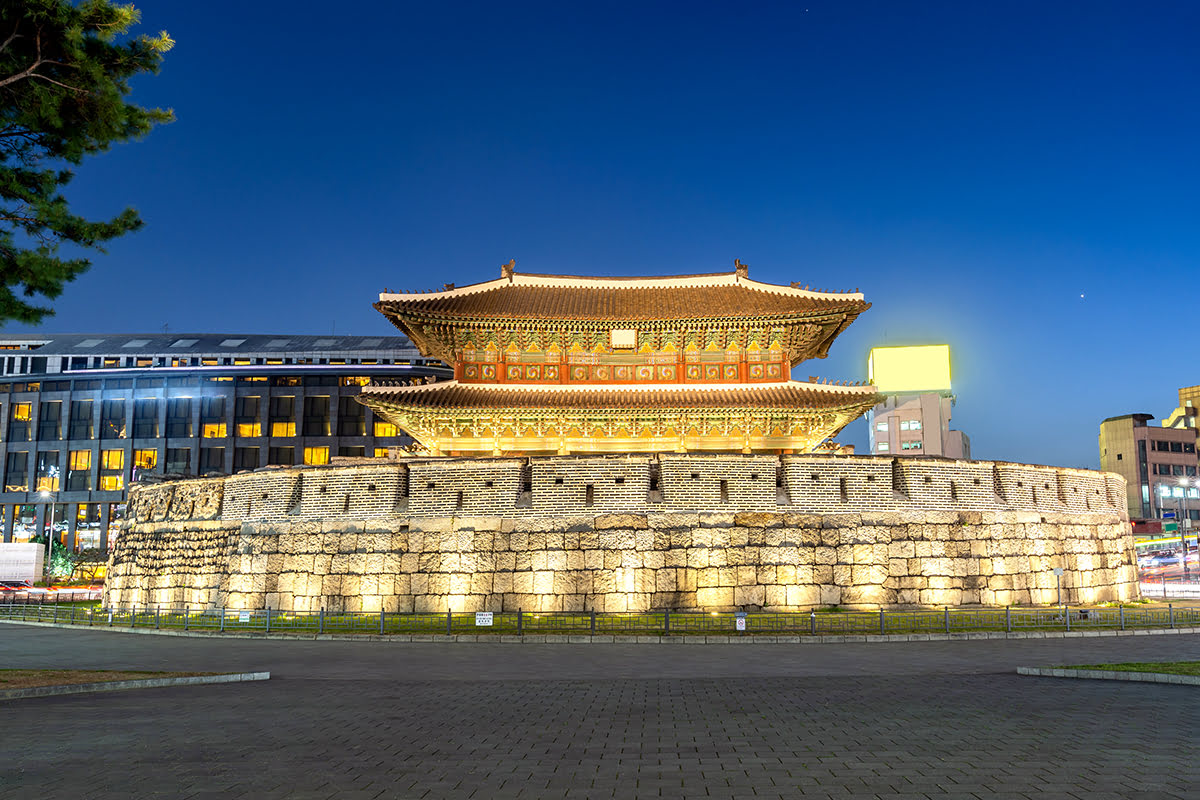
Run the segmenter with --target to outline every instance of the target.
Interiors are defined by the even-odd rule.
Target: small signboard
[[[489,627],[493,626],[493,612],[475,612],[475,626],[485,626]]]
[[[735,626],[736,630],[741,631],[746,631],[746,618],[744,615],[740,615],[735,618]]]
[[[1053,570],[1054,575],[1059,576],[1063,575],[1064,571],[1063,568],[1059,567],[1054,567]]]
[[[251,615],[249,611],[241,611],[239,614],[239,623],[249,623]]]
[[[1170,511],[1162,511],[1162,519],[1176,519],[1176,512],[1172,510]]]
[[[1163,529],[1164,533],[1168,533],[1177,532],[1179,529],[1178,523],[1174,522],[1163,523]]]

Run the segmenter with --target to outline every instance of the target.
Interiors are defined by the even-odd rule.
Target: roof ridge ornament
[[[507,279],[512,283],[515,272],[515,257],[507,263],[501,265],[501,275],[502,279]]]
[[[738,279],[748,279],[748,264],[744,264],[737,258],[735,258],[735,274]]]

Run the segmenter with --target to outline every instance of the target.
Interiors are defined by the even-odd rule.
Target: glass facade
[[[274,465],[327,464],[337,458],[387,457],[388,448],[410,444],[403,433],[357,402],[356,395],[371,380],[425,381],[452,377],[441,362],[425,361],[402,337],[373,338],[374,349],[354,351],[358,336],[336,339],[348,348],[337,352],[312,350],[314,337],[140,336],[146,345],[127,349],[128,336],[0,337],[10,347],[46,352],[47,358],[27,360],[30,370],[36,360],[41,372],[0,376],[0,464],[4,469],[0,506],[5,541],[22,541],[49,528],[50,508],[54,508],[54,534],[76,548],[105,547],[116,537],[129,485],[148,476],[228,474]]]

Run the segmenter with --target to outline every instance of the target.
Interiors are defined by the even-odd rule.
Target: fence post
[[[57,623],[57,615],[58,607],[57,596],[55,601],[54,608],[52,616],[52,623]]]
[[[222,634],[225,630],[225,618],[226,610],[223,606],[220,611],[221,613],[220,626],[219,630]]]
[[[381,607],[380,611],[379,628],[379,632],[380,636],[384,636],[385,624],[385,613],[383,608]]]
[[[319,618],[319,627],[318,634],[323,634],[324,627],[325,609],[323,605],[320,609]]]
[[[517,632],[518,636],[523,636],[523,617],[522,610],[519,608],[517,612]]]
[[[817,622],[815,610],[811,610],[810,613],[810,635],[815,636],[817,632]]]
[[[452,635],[452,611],[449,607],[447,610],[446,627],[446,635],[448,636]]]
[[[1170,628],[1174,629],[1175,625],[1175,621],[1174,617],[1173,604],[1168,604]]]
[[[947,605],[944,609],[944,630],[947,635],[950,633],[950,611]]]
[[[183,618],[183,630],[186,631],[189,629],[189,607],[185,605],[184,613]]]
[[[1011,616],[1011,606],[1006,606],[1006,633],[1012,633]]]
[[[592,610],[590,616],[590,627],[591,635],[594,636],[596,635],[597,622],[597,615],[595,610]]]
[[[1123,605],[1119,605],[1119,616],[1120,630],[1125,630],[1125,618]]]
[[[131,628],[135,627],[136,615],[136,604],[133,604],[131,611]]]
[[[1166,579],[1165,573],[1162,578],[1162,590],[1164,600],[1167,596]]]
[[[879,613],[879,631],[881,636],[886,634],[885,617],[885,612],[883,608],[880,608]]]
[[[72,605],[70,611],[70,618],[69,622],[73,625],[75,621],[75,613],[76,609],[74,605]]]
[[[669,609],[664,609],[664,636],[670,636],[670,613]]]
[[[1070,620],[1069,609],[1065,604],[1062,608],[1065,622],[1066,631],[1070,633]]]
[[[155,616],[155,625],[156,629],[160,629],[160,613],[161,607],[156,605]]]
[[[266,626],[265,633],[269,634],[271,630],[271,610],[268,605],[266,608]]]

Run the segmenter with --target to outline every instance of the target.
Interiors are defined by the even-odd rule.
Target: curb
[[[1062,678],[1121,681],[1200,686],[1200,676],[1176,675],[1172,674],[1105,670],[1090,670],[1082,669],[1018,667],[1016,672],[1020,675]]]
[[[1128,636],[1200,634],[1200,627],[1177,628],[1080,631],[979,632],[846,635],[697,635],[682,634],[669,636],[645,635],[512,634],[351,634],[339,633],[317,634],[293,634],[242,632],[205,632],[101,626],[89,627],[69,624],[0,619],[0,623],[72,630],[84,630],[128,634],[207,638],[300,641],[360,641],[404,643],[590,644],[595,643],[685,645],[690,644],[814,644],[881,643],[929,641],[962,641],[1090,638]]]
[[[123,690],[188,685],[211,684],[269,680],[270,672],[251,672],[214,675],[140,679],[94,683],[47,686],[5,690],[0,691],[0,700]]]

